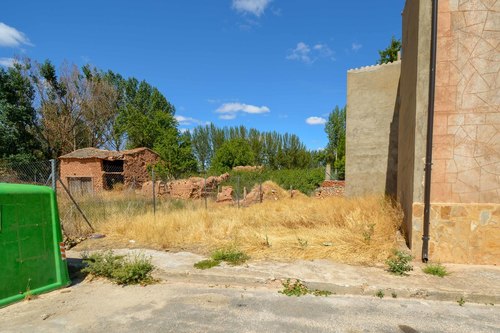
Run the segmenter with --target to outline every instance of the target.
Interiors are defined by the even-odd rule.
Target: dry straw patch
[[[293,198],[285,198],[275,201],[271,200],[245,208],[221,207],[211,203],[207,211],[198,205],[187,205],[183,210],[162,210],[155,215],[151,213],[133,216],[115,215],[98,226],[98,230],[109,235],[127,239],[133,239],[141,243],[163,248],[187,248],[202,249],[207,252],[223,247],[236,247],[255,259],[291,260],[296,259],[325,259],[354,264],[372,264],[383,262],[397,245],[397,232],[401,223],[401,214],[399,209],[380,197],[370,197],[354,199],[334,198],[318,199],[305,197]]]

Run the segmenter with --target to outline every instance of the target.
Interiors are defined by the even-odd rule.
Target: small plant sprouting
[[[363,233],[363,236],[366,243],[370,243],[372,237],[374,233],[374,228],[375,224],[371,223],[373,224],[369,224],[366,229]]]
[[[423,268],[422,269],[424,273],[436,276],[443,277],[447,275],[449,275],[449,273],[446,268],[442,264],[438,263],[434,264],[430,263],[431,264],[428,264]]]
[[[375,294],[375,296],[381,298],[381,299],[384,298],[385,294],[383,290],[379,289]]]
[[[305,248],[308,246],[308,241],[301,238],[297,238],[298,242],[300,247],[304,249]]]
[[[392,298],[397,298],[397,293],[396,292],[392,292],[391,294]]]
[[[332,292],[325,290],[321,290],[317,289],[311,290],[298,279],[296,279],[293,283],[289,277],[286,281],[282,282],[283,290],[280,290],[279,293],[289,296],[297,296],[295,297],[303,296],[309,294],[316,296],[328,296],[332,294]]]
[[[411,264],[413,257],[412,255],[405,252],[399,250],[395,250],[393,256],[389,258],[386,262],[389,267],[388,270],[395,275],[404,276],[408,275],[407,272],[413,270],[413,266]]]
[[[457,300],[457,302],[459,306],[463,306],[466,302],[466,301],[463,296],[461,297],[459,297],[461,298]]]
[[[221,262],[216,260],[210,259],[205,259],[207,260],[203,260],[196,263],[194,265],[195,268],[203,270],[211,268],[219,265],[220,263]]]
[[[291,279],[288,278],[285,282],[282,282],[283,288],[284,289],[278,292],[288,296],[297,296],[297,297],[305,295],[309,293],[309,289],[299,280],[295,280],[295,282],[291,282]]]

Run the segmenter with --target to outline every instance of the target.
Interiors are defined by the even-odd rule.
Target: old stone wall
[[[400,73],[400,61],[388,64],[368,67],[347,71],[347,117],[346,140],[346,187],[345,192],[347,196],[358,196],[368,194],[383,194],[396,195],[397,131],[398,124],[397,117],[397,96]]]
[[[62,181],[66,187],[69,187],[68,180],[69,177],[91,177],[94,191],[97,192],[103,190],[103,180],[102,161],[99,159],[66,159],[60,160],[60,165],[59,174]]]
[[[471,0],[439,0],[438,48],[437,57],[433,163],[431,202],[478,203],[496,203],[500,202],[500,24],[500,2]]]
[[[124,156],[124,170],[123,174],[124,178],[124,185],[127,187],[141,188],[143,183],[151,179],[151,174],[148,170],[148,166],[152,166],[156,164],[159,160],[159,156],[148,150],[143,150],[138,153]]]

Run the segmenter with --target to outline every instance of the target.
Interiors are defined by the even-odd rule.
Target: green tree
[[[223,143],[221,147],[216,151],[211,164],[211,169],[216,172],[226,172],[230,170],[236,166],[240,166],[251,165],[254,160],[253,153],[249,144],[247,141],[241,138],[234,138],[236,139],[229,140]]]
[[[333,164],[335,170],[336,168],[338,178],[344,179],[345,175],[345,149],[346,127],[346,108],[340,108],[336,106],[329,116],[325,128],[328,138],[328,143],[326,151],[326,161]]]
[[[35,94],[34,89],[29,79],[22,74],[22,67],[18,64],[16,64],[7,70],[0,68],[0,158],[23,159],[27,159],[38,158],[42,155],[40,142],[36,139],[35,132],[36,111],[33,105]]]
[[[377,63],[379,64],[383,64],[393,62],[398,60],[398,53],[401,49],[402,43],[401,45],[401,40],[397,39],[393,36],[389,45],[386,49],[382,50],[379,50],[379,55],[380,57]]]
[[[213,150],[211,145],[210,134],[210,126],[206,125],[207,126],[198,126],[193,129],[192,140],[192,146],[193,152],[198,162],[201,171],[205,171],[209,165],[211,159],[213,155]]]
[[[172,128],[162,133],[162,136],[157,141],[153,148],[161,157],[161,162],[155,167],[161,177],[165,179],[175,179],[195,171],[197,170],[197,163],[192,152],[191,137],[189,132],[185,132],[179,135],[177,128]]]

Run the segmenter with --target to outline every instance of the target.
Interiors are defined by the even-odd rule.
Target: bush
[[[412,255],[405,252],[399,250],[395,250],[393,256],[386,261],[386,262],[389,267],[389,272],[398,275],[402,276],[407,275],[407,272],[413,270],[413,266],[411,264],[413,257]]]
[[[154,281],[151,274],[154,269],[154,266],[151,262],[151,258],[147,258],[142,254],[137,254],[126,256],[115,255],[112,251],[107,251],[105,252],[96,252],[88,256],[84,256],[83,260],[87,265],[82,271],[96,277],[103,277],[111,280],[116,283],[121,285],[138,284],[144,285],[153,283]]]
[[[203,260],[196,263],[194,265],[195,268],[203,270],[211,268],[219,265],[220,263],[220,261],[211,259],[205,259],[207,260]]]
[[[324,168],[315,168],[313,169],[290,169],[274,170],[266,169],[255,171],[230,171],[230,178],[221,185],[232,186],[235,192],[237,191],[241,199],[243,196],[243,189],[245,186],[249,192],[255,185],[269,180],[274,182],[287,191],[290,187],[303,193],[309,195],[321,184],[324,179]],[[239,179],[239,187],[238,184],[238,177]]]

